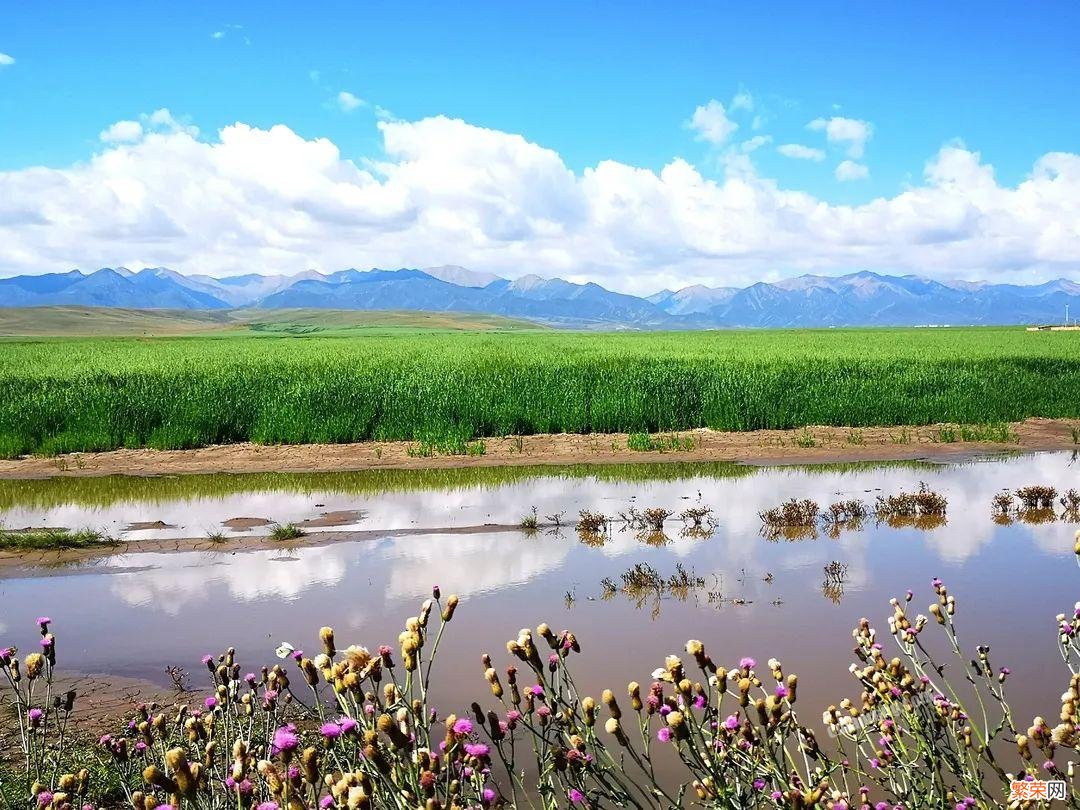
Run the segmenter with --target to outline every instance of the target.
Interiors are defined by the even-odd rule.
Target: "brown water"
[[[283,641],[314,651],[320,625],[334,625],[339,645],[391,643],[434,583],[463,599],[441,651],[437,700],[442,711],[461,711],[473,699],[489,702],[479,660],[483,651],[504,662],[504,641],[541,621],[577,632],[585,652],[574,662],[585,688],[623,690],[627,681],[649,682],[652,670],[690,638],[701,638],[717,662],[730,666],[747,654],[762,662],[775,655],[799,676],[803,716],[816,719],[824,706],[856,691],[848,673],[851,628],[864,615],[887,636],[888,598],[913,588],[923,612],[930,601],[930,578],[940,576],[959,600],[958,623],[966,645],[991,644],[993,663],[1011,667],[1013,706],[1024,723],[1035,713],[1055,714],[1055,698],[1067,684],[1067,672],[1057,658],[1053,617],[1080,600],[1080,574],[1073,552],[1074,523],[995,525],[989,501],[1000,489],[1038,483],[1080,488],[1080,467],[1071,455],[1058,452],[956,465],[904,465],[814,468],[737,468],[721,465],[509,471],[468,478],[353,475],[243,479],[184,479],[11,482],[0,485],[0,520],[7,526],[39,525],[112,528],[124,538],[198,536],[243,515],[286,523],[338,512],[377,538],[313,546],[227,553],[143,553],[123,555],[0,581],[0,644],[33,645],[36,616],[52,616],[62,668],[167,682],[165,665],[183,664],[201,686],[200,656],[234,645],[246,670],[275,662],[274,649]],[[757,513],[792,496],[822,503],[914,489],[922,480],[949,498],[947,524],[931,530],[866,525],[861,530],[791,542],[764,539]],[[677,520],[667,522],[667,545],[655,546],[618,527],[602,547],[582,543],[573,529],[531,536],[515,531],[450,532],[446,529],[515,523],[535,505],[540,515],[591,508],[612,515],[631,506],[679,509],[699,502],[713,508],[720,523],[710,538],[681,537]],[[680,565],[705,583],[682,594],[632,598],[620,591],[605,598],[602,579],[614,579],[637,563],[647,563],[666,578]],[[823,567],[834,560],[847,567],[842,589],[823,590]],[[171,528],[123,530],[126,526],[155,521]],[[398,529],[422,532],[395,537]]]

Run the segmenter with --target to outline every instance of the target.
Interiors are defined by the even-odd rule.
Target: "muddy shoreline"
[[[1080,424],[1077,420],[1030,419],[1010,425],[1015,442],[940,442],[940,425],[856,428],[815,426],[793,430],[724,432],[701,429],[679,432],[680,436],[693,438],[693,450],[639,452],[627,449],[627,434],[549,435],[487,438],[484,455],[445,455],[419,456],[416,442],[368,442],[332,445],[259,445],[248,443],[212,446],[193,450],[122,450],[0,460],[0,479],[120,475],[145,476],[191,474],[268,472],[329,472],[389,469],[427,469],[532,465],[600,464],[684,461],[728,461],[759,465],[911,460],[953,460],[996,453],[1078,449],[1073,432]]]

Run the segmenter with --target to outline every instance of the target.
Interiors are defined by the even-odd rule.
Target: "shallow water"
[[[762,662],[775,655],[800,676],[800,704],[806,718],[816,719],[825,705],[858,693],[848,674],[852,626],[864,615],[887,636],[888,598],[912,587],[923,612],[930,601],[930,578],[941,576],[959,600],[958,623],[966,645],[991,644],[994,665],[1011,667],[1013,708],[1024,723],[1035,713],[1056,714],[1055,698],[1067,684],[1067,672],[1057,658],[1053,617],[1080,599],[1080,574],[1073,551],[1074,523],[996,525],[989,504],[998,490],[1036,483],[1080,488],[1080,464],[1060,452],[954,465],[861,465],[857,467],[777,468],[689,465],[512,470],[434,474],[214,477],[197,479],[66,479],[37,482],[0,482],[0,520],[6,525],[99,526],[126,538],[200,536],[241,515],[296,523],[329,512],[358,512],[351,527],[375,533],[362,539],[270,550],[126,554],[0,581],[0,643],[32,646],[35,616],[52,616],[63,668],[167,682],[165,665],[183,664],[201,684],[200,656],[234,645],[245,669],[275,662],[274,650],[282,640],[313,651],[320,625],[334,625],[339,645],[394,643],[401,627],[435,583],[463,598],[439,656],[444,675],[435,695],[443,711],[461,711],[473,698],[489,704],[479,658],[484,651],[505,663],[504,641],[541,621],[576,631],[585,651],[575,662],[581,684],[593,692],[609,686],[622,695],[627,680],[650,681],[650,672],[689,638],[700,638],[717,661],[730,666],[747,654]],[[822,503],[913,490],[921,480],[949,498],[947,524],[931,530],[867,525],[834,538],[771,541],[761,536],[758,512],[793,496]],[[668,543],[657,547],[618,527],[603,546],[584,545],[572,528],[530,536],[506,529],[455,533],[452,529],[516,523],[535,505],[540,515],[662,506],[677,511],[698,502],[714,509],[719,524],[710,538],[680,537],[678,520],[667,521]],[[634,599],[620,591],[606,597],[600,580],[614,579],[637,563],[647,563],[666,578],[681,566],[704,584],[679,595]],[[834,560],[848,568],[842,589],[823,590],[823,567]],[[123,531],[128,524],[159,520],[177,528]]]

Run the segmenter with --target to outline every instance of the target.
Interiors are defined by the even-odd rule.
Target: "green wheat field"
[[[1014,328],[747,331],[595,334],[536,329],[478,329],[467,322],[464,329],[421,329],[407,325],[325,330],[274,326],[189,336],[154,337],[8,338],[0,341],[0,454],[7,456],[143,447],[180,448],[245,441],[264,443],[348,442],[368,439],[440,441],[520,434],[661,431],[706,427],[736,431],[821,424],[858,426],[1002,422],[1034,417],[1080,418],[1080,333],[1030,333]]]

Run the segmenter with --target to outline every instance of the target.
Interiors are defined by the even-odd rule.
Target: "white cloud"
[[[145,132],[139,141],[106,145],[90,159],[62,168],[36,167],[0,172],[0,266],[8,273],[57,271],[77,267],[164,265],[186,272],[228,273],[455,264],[514,277],[529,272],[591,280],[635,294],[690,283],[737,284],[809,271],[832,272],[862,267],[924,274],[1026,280],[1077,274],[1080,263],[1080,154],[1049,153],[1015,186],[1001,185],[977,153],[958,143],[946,145],[926,165],[922,181],[897,194],[858,205],[837,205],[758,175],[745,159],[714,180],[681,158],[656,171],[608,159],[577,173],[554,151],[515,135],[440,116],[416,121],[379,121],[383,150],[357,163],[346,159],[328,138],[306,139],[282,125],[262,130],[239,122],[202,141],[193,127],[163,110],[140,119]]]
[[[362,106],[366,105],[366,101],[347,91],[340,91],[336,98],[339,108],[344,112],[350,112]]]
[[[140,116],[143,123],[147,129],[171,134],[182,133],[194,138],[199,135],[199,128],[175,117],[167,108],[160,108],[149,114]]]
[[[859,180],[865,179],[869,177],[869,172],[867,166],[851,160],[843,160],[836,168],[834,173],[837,180],[843,182]]]
[[[791,143],[777,146],[777,151],[782,155],[793,159],[806,160],[818,162],[823,161],[825,157],[825,153],[823,150],[806,146],[801,144]]]
[[[807,126],[812,130],[825,132],[828,142],[845,146],[849,157],[857,159],[863,156],[866,142],[872,137],[873,128],[869,122],[863,120],[835,116],[829,119],[818,118],[810,122]]]
[[[225,37],[225,32],[221,31],[214,31],[211,35],[211,39],[219,40]]]
[[[720,145],[726,142],[729,138],[738,128],[738,124],[729,118],[723,104],[717,100],[713,99],[703,105],[698,106],[686,126],[697,133],[696,138],[715,145]]]
[[[7,66],[14,64],[16,60],[11,56],[6,53],[0,52],[0,67]]]
[[[142,125],[139,121],[131,120],[122,120],[116,122],[100,133],[99,137],[102,142],[111,143],[126,143],[139,140],[143,134],[143,129]]]
[[[756,135],[739,144],[739,149],[744,153],[750,153],[772,142],[772,137],[768,135]]]
[[[730,105],[730,111],[745,110],[752,110],[754,107],[754,99],[750,92],[743,89],[738,92],[733,98]]]

